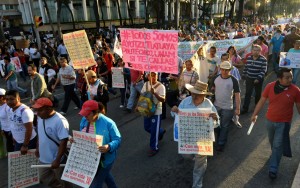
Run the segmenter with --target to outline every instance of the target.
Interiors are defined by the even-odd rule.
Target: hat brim
[[[81,109],[79,113],[79,115],[83,116],[84,117],[88,116],[92,111],[83,109]]]
[[[32,108],[37,109],[42,108],[40,107],[48,106],[46,105],[40,104],[37,102],[35,102],[35,104],[31,106]]]
[[[192,93],[204,95],[213,95],[211,92],[201,91],[195,89],[194,86],[193,86],[189,84],[185,84],[186,89],[190,91]]]

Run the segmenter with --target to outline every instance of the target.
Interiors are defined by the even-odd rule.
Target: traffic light
[[[40,16],[34,16],[34,19],[35,25],[37,28],[43,25],[42,17]]]

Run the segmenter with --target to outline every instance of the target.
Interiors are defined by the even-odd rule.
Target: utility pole
[[[30,14],[33,27],[32,27],[34,31],[36,36],[36,40],[38,47],[39,51],[41,48],[41,41],[39,33],[38,28],[36,28],[34,20],[33,9],[32,11],[33,4],[33,0],[28,0],[30,11],[29,9]]]

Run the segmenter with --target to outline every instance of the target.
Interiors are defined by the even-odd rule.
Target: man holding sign
[[[267,120],[266,121],[268,133],[269,141],[271,145],[272,151],[269,164],[269,177],[272,179],[276,179],[279,165],[282,155],[288,157],[292,157],[291,149],[290,147],[289,132],[293,115],[293,107],[295,102],[297,110],[300,115],[300,92],[299,88],[292,83],[293,75],[291,69],[283,68],[277,73],[278,80],[270,83],[266,87],[261,98],[256,106],[256,107],[251,118],[251,122],[256,122],[258,113],[264,105],[268,98],[269,102],[268,110],[266,116]]]
[[[189,85],[191,84],[186,84],[186,88],[191,92],[191,96],[190,96],[186,98],[180,103],[179,108],[179,110],[175,105],[172,109],[172,112],[178,113],[181,109],[191,109],[210,108],[213,113],[210,114],[210,116],[214,121],[215,129],[219,124],[219,117],[216,109],[210,100],[205,97],[207,95],[211,95],[213,94],[207,91],[208,86],[207,84],[200,81],[197,81],[195,85],[196,86]],[[207,156],[205,155],[195,155],[194,158],[195,161],[193,173],[193,188],[201,188],[202,186],[203,177],[207,167]]]

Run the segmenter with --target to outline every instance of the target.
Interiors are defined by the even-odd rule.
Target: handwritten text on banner
[[[90,44],[85,31],[83,30],[65,34],[63,36],[64,43],[66,47],[72,62],[75,69],[81,69],[87,67],[92,66],[96,64],[93,54],[90,47]]]
[[[162,72],[178,74],[178,50],[178,31],[172,30],[169,31],[161,30],[131,29],[121,29],[120,31],[122,42],[122,49],[124,62],[126,62],[126,66],[133,69],[137,70],[157,72]]]

